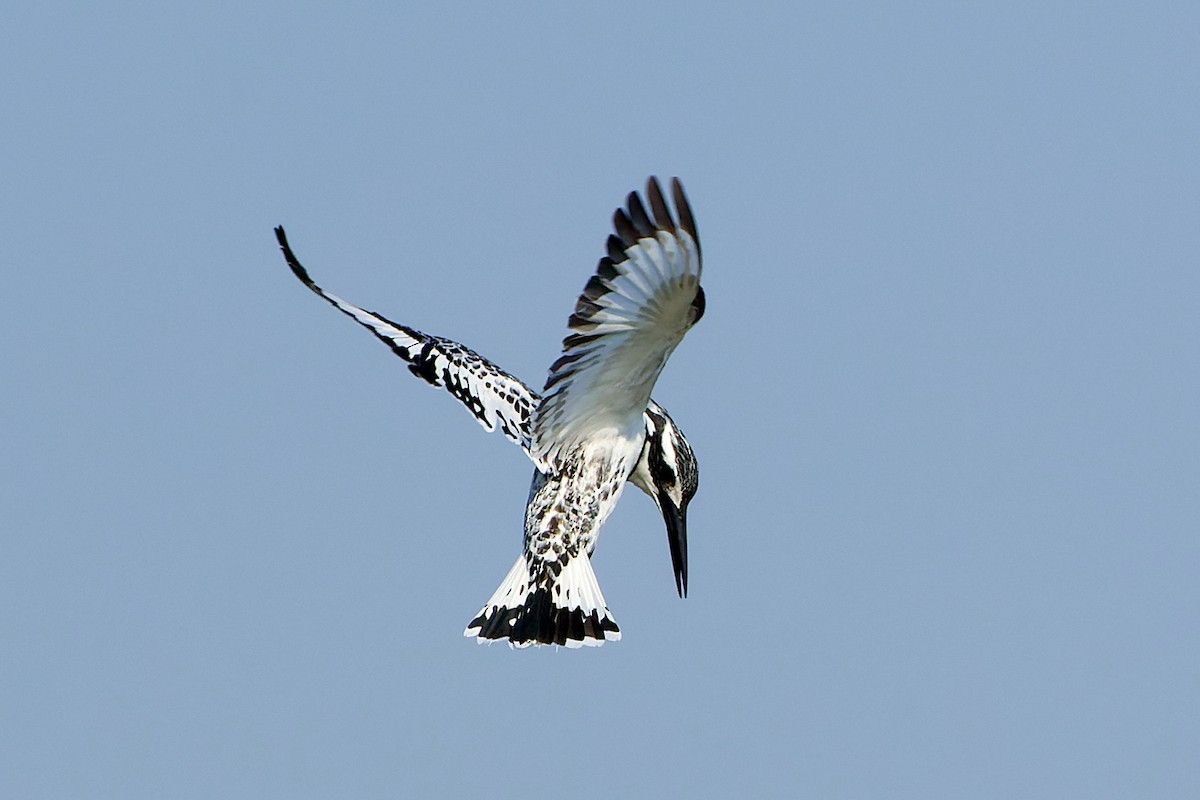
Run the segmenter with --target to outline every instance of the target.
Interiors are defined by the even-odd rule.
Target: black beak
[[[681,598],[686,597],[688,580],[687,549],[686,505],[683,509],[676,508],[669,498],[663,497],[659,504],[666,526],[677,590]]]

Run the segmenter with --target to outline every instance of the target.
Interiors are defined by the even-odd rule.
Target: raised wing
[[[656,177],[648,180],[646,193],[653,216],[649,215],[637,193],[628,194],[626,209],[616,209],[613,220],[615,235],[608,237],[608,255],[600,260],[595,275],[589,280],[568,322],[570,333],[563,341],[563,354],[551,366],[541,402],[534,413],[531,456],[544,469],[553,469],[562,455],[604,428],[633,433],[639,428],[653,387],[667,359],[704,310],[704,293],[700,286],[701,254],[694,218],[680,182],[673,178],[671,185],[678,223],[673,219]]]
[[[451,340],[428,335],[351,304],[324,290],[313,282],[290,248],[283,227],[276,227],[275,233],[286,260],[296,277],[316,294],[369,330],[409,365],[409,370],[435,387],[443,387],[466,407],[485,429],[492,431],[499,428],[505,436],[530,451],[529,419],[540,398],[522,382],[468,348]]]

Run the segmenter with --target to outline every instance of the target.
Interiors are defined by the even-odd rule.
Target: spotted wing
[[[492,431],[499,428],[506,437],[519,444],[528,452],[530,448],[529,422],[532,411],[539,399],[524,383],[468,348],[451,340],[428,335],[351,304],[327,292],[313,282],[290,248],[283,227],[276,227],[275,232],[286,261],[298,279],[319,296],[369,330],[409,365],[409,370],[435,387],[443,387],[468,409],[485,429]]]
[[[616,210],[613,220],[615,235],[608,237],[608,252],[585,287],[568,322],[570,334],[564,339],[562,355],[551,366],[542,399],[534,414],[532,456],[542,469],[553,469],[563,455],[599,431],[609,428],[632,434],[639,429],[653,387],[667,359],[704,310],[704,294],[700,286],[701,254],[695,223],[681,184],[673,178],[671,186],[678,224],[671,215],[656,177],[646,183],[650,214],[636,192],[628,195],[626,208]]]

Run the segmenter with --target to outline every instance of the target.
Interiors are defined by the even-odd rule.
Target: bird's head
[[[639,461],[630,477],[631,481],[653,499],[661,512],[666,526],[677,590],[681,597],[686,597],[688,577],[687,538],[686,514],[688,505],[698,488],[698,466],[694,453],[682,432],[663,408],[651,401],[646,413],[647,435]]]

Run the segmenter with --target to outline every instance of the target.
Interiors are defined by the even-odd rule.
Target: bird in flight
[[[497,429],[524,449],[535,465],[526,512],[523,550],[503,582],[463,633],[482,642],[505,640],[517,648],[533,645],[596,646],[621,636],[605,602],[590,561],[601,526],[614,508],[627,481],[652,497],[665,521],[677,590],[682,598],[688,591],[686,510],[698,487],[698,467],[692,448],[669,414],[649,396],[670,354],[704,313],[700,245],[693,214],[678,178],[671,181],[674,217],[656,177],[649,178],[646,189],[649,211],[635,191],[615,213],[606,253],[575,304],[561,355],[551,366],[541,395],[485,358],[457,342],[423,333],[347,302],[316,285],[294,254],[281,226],[274,231],[291,272],[311,290],[371,332],[407,363],[410,371],[433,386],[446,388],[489,432]]]

